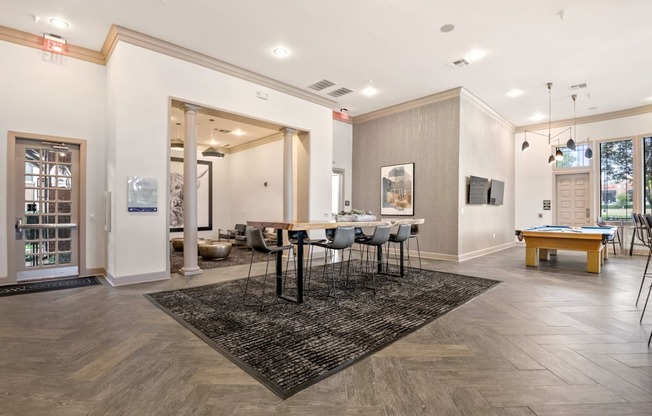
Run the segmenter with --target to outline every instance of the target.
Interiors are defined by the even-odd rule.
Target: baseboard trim
[[[514,247],[516,244],[516,242],[510,242],[500,245],[491,247],[460,255],[457,256],[459,262],[464,261],[490,254],[497,252]]]
[[[107,281],[110,285],[115,287],[149,282],[165,280],[169,280],[171,276],[168,270],[163,272],[149,273],[145,274],[131,275],[117,277],[105,271],[105,276]]]

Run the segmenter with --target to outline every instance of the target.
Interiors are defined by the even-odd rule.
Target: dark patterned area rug
[[[249,264],[251,259],[251,250],[244,245],[233,246],[228,258],[221,260],[205,260],[200,256],[198,256],[198,266],[202,269],[207,269],[245,264]],[[178,252],[170,248],[170,273],[177,273],[183,266],[183,252]],[[266,254],[254,253],[254,262],[262,262],[267,260]]]
[[[222,283],[145,295],[155,304],[284,399],[349,366],[481,294],[500,282],[481,278],[424,270],[413,270],[398,283],[381,278],[377,285],[376,295],[370,290],[361,288],[359,275],[359,290],[353,290],[353,280],[349,278],[350,288],[338,290],[338,302],[328,295],[329,291],[325,281],[314,269],[309,296],[304,304],[298,305],[280,300],[261,311],[259,307],[249,307],[242,305],[246,278]],[[272,302],[274,297],[273,276],[268,275],[267,284],[262,284],[263,276],[254,277],[249,289],[254,296],[247,303],[260,299],[262,288],[266,289],[266,302]]]
[[[3,286],[0,287],[0,296],[8,296],[56,290],[90,286],[101,285],[101,282],[95,277],[84,277],[82,278],[63,279],[48,281],[36,282]]]

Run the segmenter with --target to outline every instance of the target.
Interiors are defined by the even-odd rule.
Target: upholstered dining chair
[[[274,256],[275,262],[278,261],[276,254],[283,251],[288,251],[293,249],[293,245],[279,246],[275,246],[271,247],[267,245],[261,229],[252,227],[246,227],[245,233],[248,246],[252,249],[249,271],[245,288],[243,303],[247,306],[260,306],[262,311],[266,305],[267,306],[275,302],[265,303],[265,295],[267,288],[267,279],[269,268],[270,256]],[[254,256],[256,252],[267,254],[267,259],[265,273],[262,277],[262,291],[260,303],[247,303],[247,295],[251,279],[251,273]],[[286,266],[285,274],[285,278],[287,278],[287,268]]]
[[[327,251],[324,257],[324,271],[328,273],[330,282],[328,296],[332,296],[337,300],[337,284],[341,279],[344,272],[344,253],[342,256],[340,263],[339,277],[335,279],[335,269],[334,252],[339,251],[343,253],[348,249],[349,255],[346,265],[347,281],[349,276],[352,247],[355,241],[355,229],[351,226],[345,227],[337,227],[331,241],[323,241],[315,242],[313,246],[323,247]],[[330,254],[331,256],[330,267],[328,267],[328,260]],[[356,289],[357,287],[357,279],[356,281]]]
[[[383,259],[378,257],[378,250],[382,250],[382,246],[388,242],[390,235],[390,225],[380,225],[376,226],[372,235],[365,238],[361,238],[356,241],[357,242],[366,248],[360,256],[365,258],[362,262],[367,275],[371,275],[372,287],[367,287],[373,290],[374,294],[376,293],[376,279],[377,269],[382,267]]]
[[[396,233],[391,233],[389,237],[387,246],[386,265],[387,272],[389,273],[389,253],[390,245],[393,245],[394,249],[394,255],[396,262],[397,269],[400,275],[400,267],[399,262],[400,254],[397,254],[396,245],[401,243],[405,243],[409,238],[411,231],[411,225],[407,224],[400,224]]]

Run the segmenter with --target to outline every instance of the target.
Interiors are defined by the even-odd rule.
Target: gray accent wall
[[[460,105],[459,96],[360,123],[353,123],[353,183],[352,208],[370,210],[380,216],[380,166],[415,162],[414,218],[426,218],[426,223],[421,227],[419,239],[421,251],[455,256],[458,249],[457,215],[459,166],[459,127]]]
[[[424,218],[426,222],[421,227],[419,238],[421,251],[428,257],[449,260],[462,260],[495,251],[514,244],[514,128],[491,109],[460,87],[459,93],[451,97],[450,92],[441,100],[430,99],[422,106],[411,106],[403,111],[379,113],[378,117],[364,115],[361,122],[353,121],[353,184],[352,207],[359,209],[372,210],[377,216],[380,212],[380,166],[415,162],[414,218]],[[496,206],[467,204],[467,187],[469,175],[498,179],[505,182],[504,205]]]

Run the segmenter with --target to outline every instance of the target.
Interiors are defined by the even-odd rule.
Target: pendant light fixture
[[[571,136],[569,139],[566,144],[566,147],[571,150],[574,151],[576,150],[576,142],[577,141],[573,139],[573,134],[575,135],[575,139],[576,139],[576,101],[577,95],[573,94],[571,97],[573,101],[573,109],[574,113],[573,122],[574,120],[573,131],[571,132]]]
[[[178,148],[183,149],[184,147],[184,143],[180,138],[180,127],[181,123],[176,123],[177,127],[177,138],[171,140],[171,148]]]
[[[210,146],[202,152],[203,157],[207,157],[224,158],[225,154],[222,152],[220,152],[218,148],[213,146]],[[218,130],[216,129],[212,129],[211,132],[211,143],[214,143],[215,141],[213,137],[213,130]],[[213,121],[213,119],[210,120]]]
[[[553,136],[551,133],[551,123],[552,113],[551,96],[552,82],[548,82],[547,84],[549,98],[548,127],[548,133],[547,135],[534,131],[524,131],[524,141],[522,145],[522,151],[529,149],[529,143],[527,140],[527,133],[536,134],[548,138],[548,144],[551,145],[554,139],[567,131],[571,130],[571,137],[567,143],[567,147],[572,150],[574,150],[575,146],[572,136],[572,127],[567,128]],[[552,165],[556,161],[562,161],[564,157],[563,152],[560,147],[556,147],[554,154],[551,153],[548,159],[548,163]],[[576,97],[574,94],[573,98],[574,102]],[[572,148],[568,146],[570,144]]]

